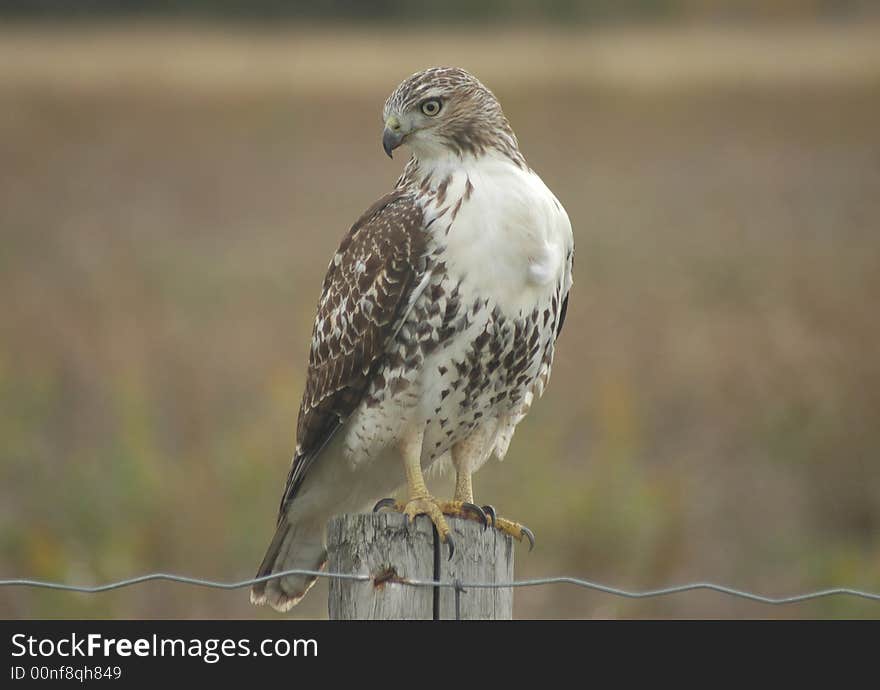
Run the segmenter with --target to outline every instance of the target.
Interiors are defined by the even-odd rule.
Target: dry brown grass
[[[394,181],[401,165],[382,156],[378,138],[378,108],[399,78],[431,62],[469,65],[500,95],[529,159],[566,205],[576,229],[575,292],[550,389],[518,433],[507,462],[486,467],[476,479],[478,496],[533,527],[540,538],[534,554],[519,553],[518,576],[573,574],[632,588],[703,579],[778,595],[838,584],[880,590],[880,234],[880,34],[875,26],[734,33],[698,31],[467,35],[370,33],[350,29],[261,32],[151,28],[7,29],[0,39],[0,400],[0,574],[92,582],[161,569],[232,580],[252,575],[268,539],[290,451],[313,308],[325,264],[349,223]],[[877,616],[877,605],[837,599],[776,610],[704,593],[634,603],[560,587],[517,592],[518,616]],[[0,590],[0,616],[257,616],[244,595],[155,584],[97,597]],[[323,615],[325,590],[321,586],[296,613]]]

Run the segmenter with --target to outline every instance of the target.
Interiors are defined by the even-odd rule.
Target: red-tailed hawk
[[[409,500],[395,506],[411,518],[426,513],[452,551],[453,546],[444,515],[484,514],[473,503],[471,476],[492,454],[503,459],[515,428],[548,383],[556,339],[563,325],[572,277],[573,240],[569,219],[561,204],[526,162],[497,98],[472,75],[459,68],[431,68],[404,80],[385,102],[383,144],[387,155],[404,143],[413,153],[393,191],[376,202],[351,228],[330,263],[317,310],[310,351],[307,380],[297,424],[297,444],[280,507],[277,529],[257,576],[293,569],[319,570],[326,562],[325,525],[333,514],[364,510],[406,481]],[[251,601],[286,611],[303,597],[316,578],[292,574],[257,584],[251,590]],[[438,501],[427,491],[422,472],[437,461],[450,459],[458,475],[453,501]],[[490,512],[492,525],[522,539],[527,530]]]

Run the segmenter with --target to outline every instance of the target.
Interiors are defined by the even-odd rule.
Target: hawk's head
[[[387,99],[383,113],[384,128],[383,147],[390,158],[393,150],[402,144],[408,145],[418,159],[454,154],[460,157],[481,155],[493,148],[511,157],[519,157],[516,138],[494,94],[475,77],[463,69],[452,67],[435,67],[418,72],[404,80]]]

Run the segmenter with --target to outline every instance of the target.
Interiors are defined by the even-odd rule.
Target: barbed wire
[[[628,599],[645,599],[697,591],[709,591],[765,604],[776,605],[792,604],[832,596],[850,596],[880,602],[880,594],[851,588],[837,587],[790,596],[772,597],[709,582],[698,582],[642,591],[631,591],[576,577],[559,576],[499,582],[465,582],[457,580],[427,580],[396,578],[386,584],[399,584],[404,586],[452,588],[459,592],[464,588],[481,588],[498,589],[531,587],[566,584]],[[23,587],[40,588],[90,594],[95,594],[155,581],[171,582],[222,590],[237,590],[274,579],[289,576],[303,576],[371,582],[374,577],[368,574],[340,573],[300,569],[292,569],[265,576],[232,582],[223,582],[176,574],[154,573],[137,576],[101,585],[85,586],[28,579],[0,579],[0,587]]]

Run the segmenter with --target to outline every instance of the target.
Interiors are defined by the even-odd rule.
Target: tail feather
[[[324,524],[296,520],[293,510],[282,518],[257,574],[257,578],[288,570],[321,570],[325,565],[327,556],[324,544]],[[300,601],[315,582],[317,576],[299,575],[288,575],[260,582],[251,587],[250,598],[254,605],[269,605],[277,611],[288,611]]]

